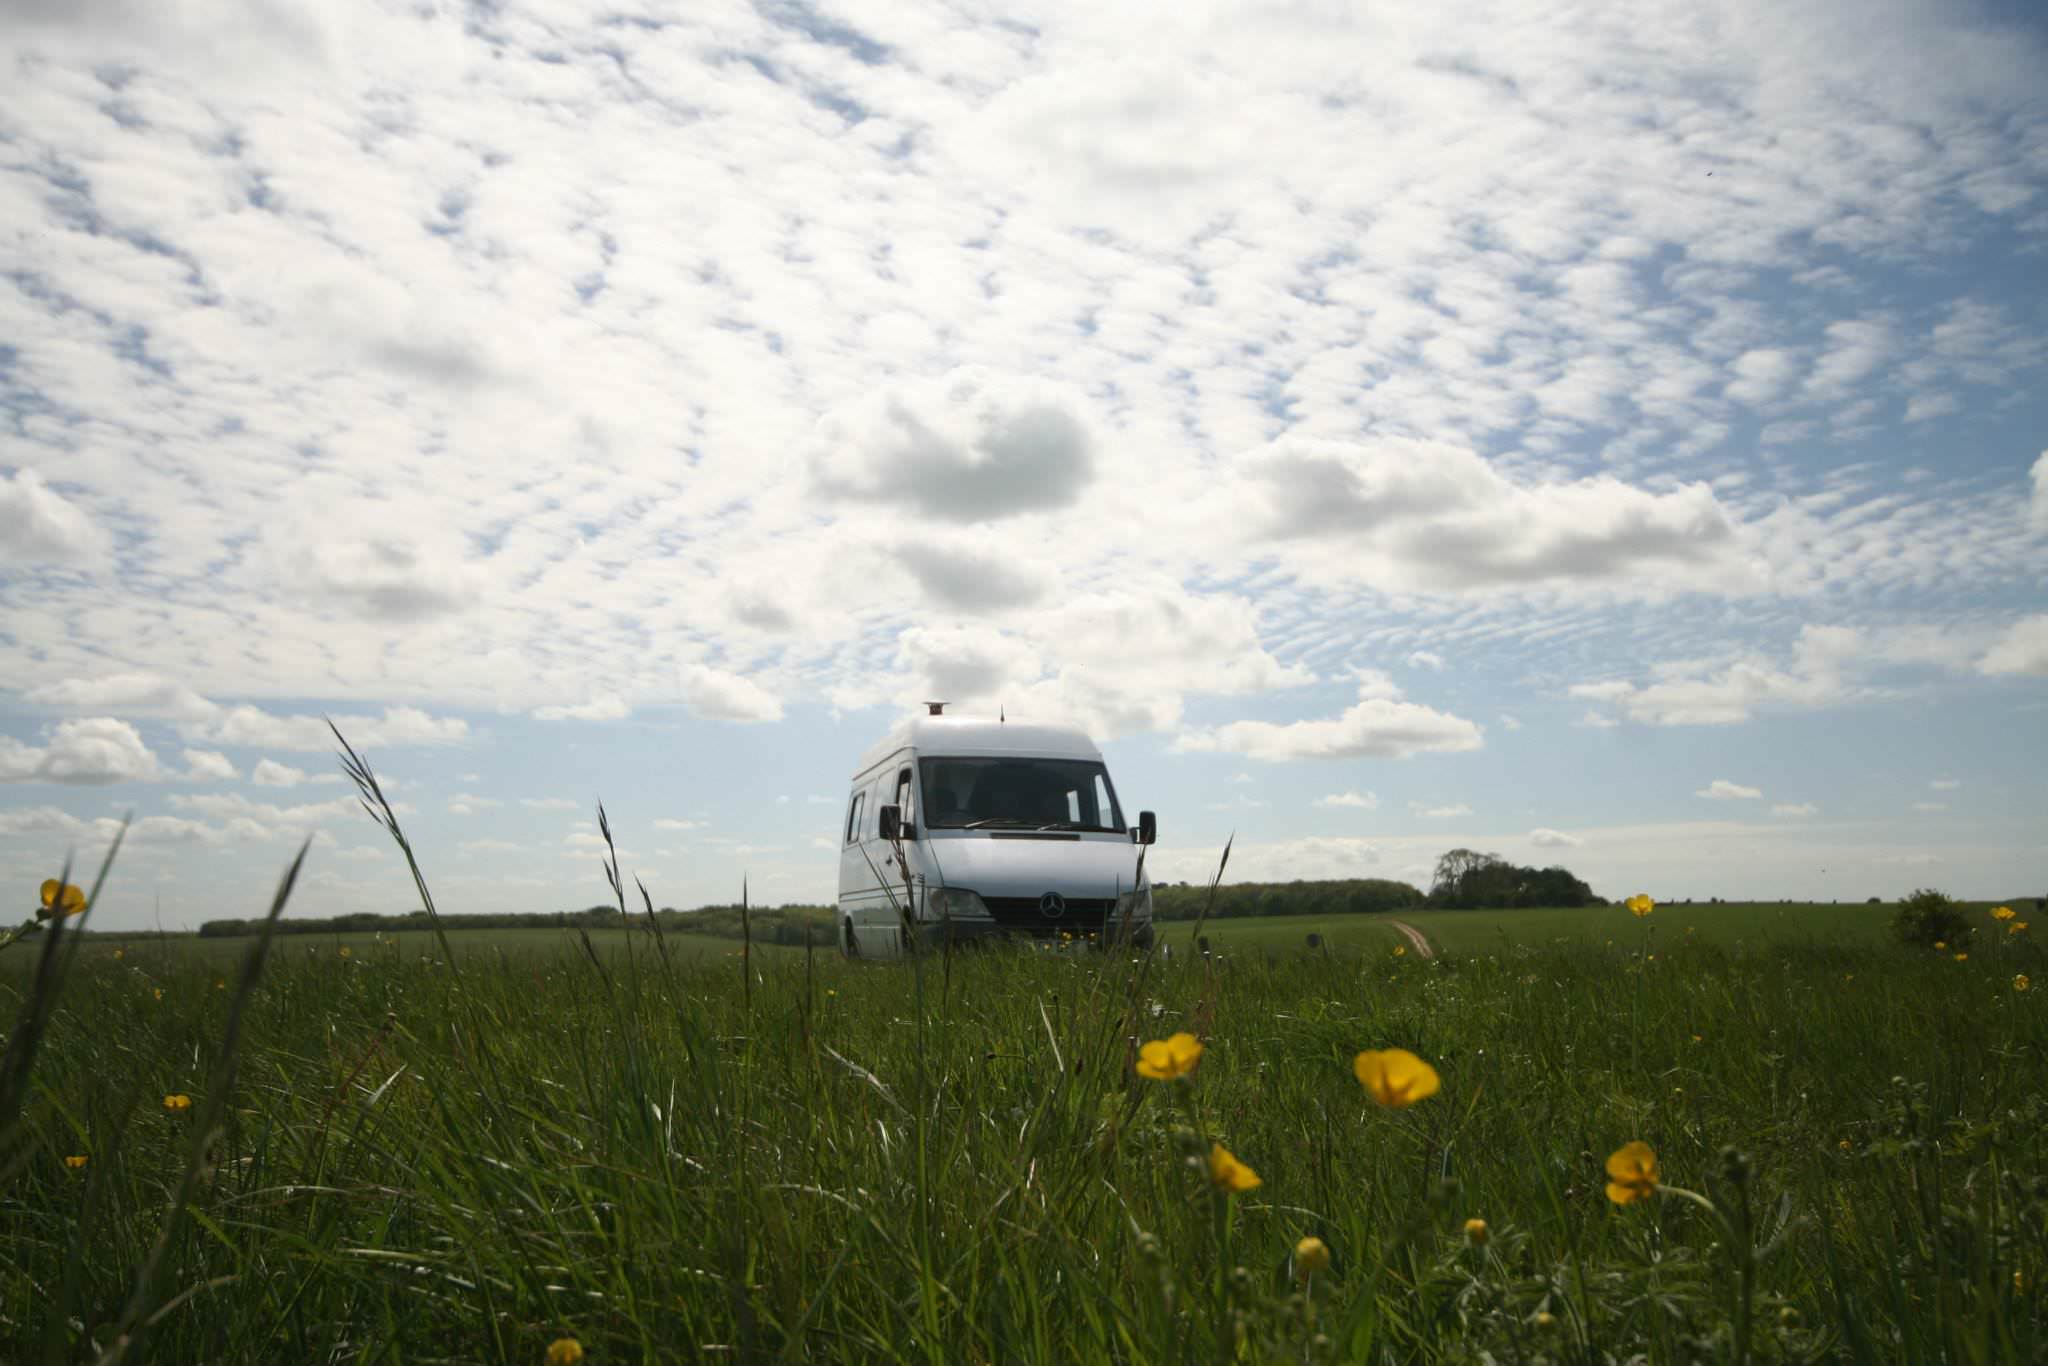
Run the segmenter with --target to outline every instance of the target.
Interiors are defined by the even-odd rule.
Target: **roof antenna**
[[[933,716],[939,716],[943,715],[943,709],[946,704],[944,701],[937,701],[927,700],[925,703],[928,709],[928,715]]]

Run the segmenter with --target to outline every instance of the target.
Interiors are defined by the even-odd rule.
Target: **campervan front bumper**
[[[1135,896],[1088,898],[1049,893],[1036,897],[984,897],[966,889],[943,888],[930,891],[918,925],[920,935],[931,945],[994,936],[1098,942],[1127,934],[1133,943],[1143,947],[1151,940],[1151,900],[1148,889]]]

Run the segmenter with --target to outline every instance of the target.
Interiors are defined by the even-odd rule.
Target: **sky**
[[[1001,4],[842,0],[678,3],[12,0],[0,14],[0,882],[22,893],[134,817],[95,923],[110,929],[259,914],[298,840],[316,841],[293,914],[413,908],[410,879],[337,767],[328,717],[385,780],[444,911],[551,911],[603,902],[596,803],[657,905],[829,900],[846,784],[860,752],[918,703],[1084,725],[1102,744],[1125,807],[1159,813],[1156,878],[1206,879],[1232,836],[1230,878],[1428,877],[1454,845],[1572,869],[1607,896],[1832,898],[2048,895],[2048,95],[2048,23],[2027,5],[1885,0],[1604,4]]]

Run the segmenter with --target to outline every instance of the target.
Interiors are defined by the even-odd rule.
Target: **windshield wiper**
[[[1040,825],[1034,828],[1039,831],[1058,830],[1069,830],[1091,832],[1113,832],[1112,828],[1099,825],[1068,820],[1062,820]]]
[[[1005,817],[990,817],[976,820],[956,828],[967,829],[974,829],[998,824],[1019,825],[1028,824],[1023,818]]]

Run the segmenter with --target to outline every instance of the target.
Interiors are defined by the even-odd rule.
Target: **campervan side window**
[[[894,800],[899,809],[901,822],[907,826],[913,825],[915,820],[914,801],[914,788],[912,770],[906,767],[899,771]]]
[[[860,837],[860,822],[864,807],[864,802],[866,794],[864,790],[855,793],[850,806],[845,835],[845,842],[851,844]]]

